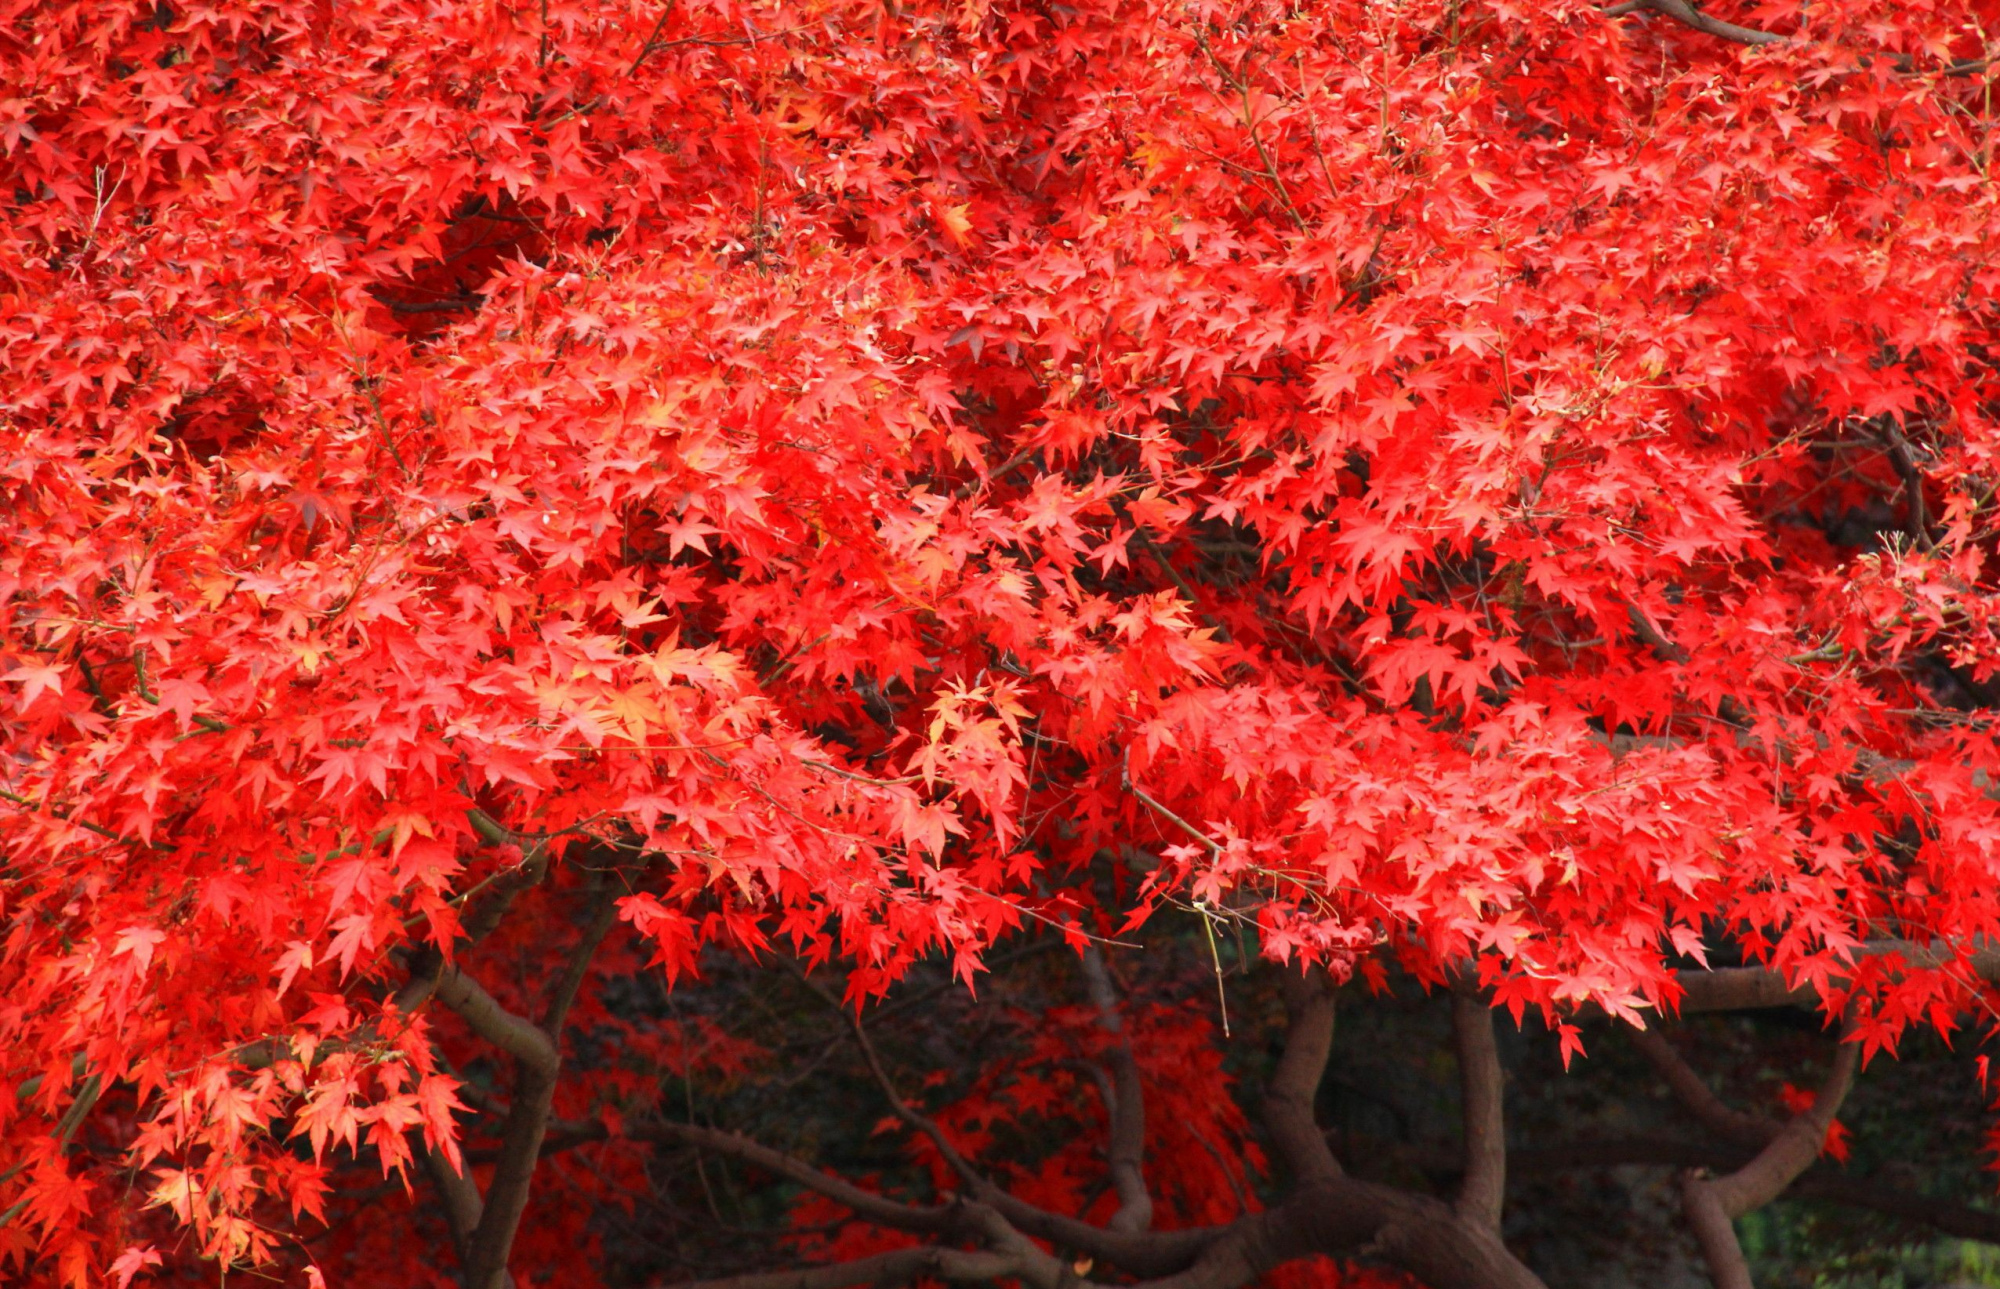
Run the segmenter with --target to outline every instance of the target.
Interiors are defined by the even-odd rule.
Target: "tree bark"
[[[1451,997],[1462,1094],[1464,1174],[1456,1207],[1460,1217],[1473,1224],[1498,1234],[1503,1210],[1507,1167],[1503,1098],[1504,1075],[1498,1059],[1492,1010],[1475,994],[1459,992]]]

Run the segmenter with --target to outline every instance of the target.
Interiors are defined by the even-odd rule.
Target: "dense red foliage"
[[[598,966],[687,977],[705,945],[843,964],[856,1002],[941,953],[973,984],[992,945],[1029,924],[1114,936],[1173,903],[1252,930],[1264,955],[1443,981],[1472,961],[1496,1004],[1563,1022],[1587,1003],[1630,1018],[1677,1001],[1676,967],[1726,949],[1820,987],[1871,1053],[1983,1001],[1963,962],[2000,924],[2000,810],[1988,794],[1996,679],[1996,210],[1992,131],[1984,0],[1732,5],[1730,17],[1789,37],[1753,47],[1644,11],[1611,17],[1575,0],[1243,0],[770,0],[13,3],[0,24],[0,888],[0,1257],[37,1283],[124,1283],[208,1258],[308,1275],[301,1244],[331,1202],[454,1142],[455,1075],[480,1042],[440,1007],[391,1004],[442,953],[509,1009],[561,1022],[564,964],[604,898],[619,920]],[[1212,1133],[1214,1153],[1169,1144],[1162,1222],[1227,1221],[1227,1173],[1263,1166],[1208,1043],[1209,999],[1136,1014],[1167,1133]],[[661,1069],[742,1058],[713,1034],[632,1023],[585,986],[569,1024],[622,1035],[629,1061],[580,1065],[554,1092],[557,1115],[603,1122],[613,1142],[543,1168],[537,1187],[603,1196],[639,1167],[618,1126]],[[448,1283],[450,1262],[388,1220],[343,1228],[343,1284]],[[546,1204],[512,1253],[517,1277],[581,1284],[585,1202]],[[1052,1207],[1076,1206],[1083,1144],[1022,1184]],[[1853,950],[1881,938],[1943,944],[1923,968]],[[1049,1044],[1090,1042],[1083,1015],[1048,1027]],[[996,1088],[982,1115],[1039,1113]],[[1073,1073],[1039,1095],[1088,1099]]]

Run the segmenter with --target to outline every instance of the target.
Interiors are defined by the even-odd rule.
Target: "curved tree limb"
[[[1683,1176],[1683,1201],[1717,1289],[1754,1289],[1745,1258],[1734,1231],[1733,1220],[1759,1208],[1776,1198],[1818,1158],[1825,1136],[1853,1082],[1860,1055],[1857,1044],[1843,1043],[1812,1106],[1793,1117],[1752,1160],[1728,1175],[1713,1179],[1694,1169]]]
[[[1635,12],[1648,11],[1659,13],[1700,32],[1737,43],[1758,46],[1784,42],[1787,37],[1774,33],[1741,26],[1714,18],[1701,12],[1686,0],[1628,0],[1604,10],[1607,16],[1621,16]]]
[[[637,1140],[685,1145],[743,1161],[826,1197],[873,1223],[913,1233],[944,1233],[952,1228],[954,1217],[951,1207],[923,1207],[889,1199],[818,1169],[804,1161],[761,1144],[744,1135],[670,1121],[651,1121],[627,1125],[626,1135]],[[609,1136],[601,1124],[577,1125],[593,1131],[590,1136],[599,1139]]]
[[[1335,1006],[1331,984],[1323,970],[1312,967],[1303,973],[1286,972],[1283,989],[1289,1027],[1285,1048],[1265,1094],[1263,1116],[1275,1148],[1296,1181],[1304,1186],[1343,1175],[1316,1122],[1314,1106],[1330,1053],[1335,1021]]]
[[[461,1263],[466,1289],[501,1289],[511,1282],[506,1265],[528,1198],[548,1123],[561,1064],[561,1024],[597,950],[612,924],[613,904],[606,889],[597,900],[591,920],[571,954],[548,1010],[549,1030],[507,1010],[460,968],[440,974],[434,996],[463,1018],[473,1031],[515,1057],[514,1090],[501,1133],[502,1143],[475,1231],[466,1242],[466,1255]]]
[[[836,1289],[849,1284],[929,1275],[948,1280],[976,1265],[981,1278],[1014,1278],[1034,1289],[1097,1289],[1085,1276],[1100,1261],[1142,1278],[1137,1289],[1242,1289],[1284,1262],[1318,1253],[1338,1255],[1366,1251],[1390,1259],[1438,1289],[1546,1289],[1540,1280],[1505,1249],[1494,1225],[1466,1218],[1442,1201],[1344,1175],[1313,1118],[1313,1103],[1330,1054],[1334,1017],[1332,986],[1322,971],[1286,975],[1289,1035],[1266,1095],[1265,1121],[1295,1183],[1284,1201],[1221,1228],[1189,1232],[1127,1232],[1089,1226],[1030,1206],[973,1174],[974,1197],[940,1209],[921,1209],[888,1201],[737,1136],[679,1125],[660,1125],[658,1133],[669,1140],[727,1151],[826,1195],[861,1215],[903,1229],[928,1228],[940,1242],[921,1250],[901,1251],[901,1258],[691,1285],[688,1289]],[[1072,1264],[1041,1251],[1030,1235],[1082,1256]],[[945,1242],[976,1239],[984,1248],[975,1255],[946,1247]],[[887,1076],[877,1056],[869,1061],[882,1083]]]
[[[1781,1130],[1778,1125],[1762,1117],[1735,1110],[1724,1103],[1677,1051],[1663,1033],[1656,1029],[1634,1030],[1629,1033],[1630,1040],[1661,1077],[1675,1097],[1697,1122],[1722,1139],[1754,1148],[1765,1146]]]
[[[1751,1162],[1727,1176],[1710,1183],[1733,1218],[1768,1204],[1819,1157],[1827,1134],[1853,1082],[1859,1063],[1860,1048],[1857,1044],[1843,1043],[1812,1106],[1794,1116]]]
[[[882,1092],[896,1118],[930,1139],[946,1163],[974,1194],[998,1191],[953,1144],[934,1120],[918,1111],[903,1098],[889,1074],[859,1015],[844,1005],[816,980],[799,972],[797,976],[845,1021],[861,1052],[872,1077]]]
[[[439,1196],[439,1200],[460,1266],[466,1266],[470,1257],[473,1240],[483,1214],[484,1205],[476,1183],[469,1172],[456,1169],[441,1151],[427,1150],[422,1154],[425,1169]]]
[[[515,1014],[499,1004],[483,986],[461,969],[455,967],[440,974],[435,986],[435,998],[461,1017],[475,1034],[527,1065],[553,1073],[558,1063],[557,1052],[548,1035],[527,1018]]]
[[[1683,992],[1675,1010],[1682,1014],[1789,1007],[1814,1007],[1822,1000],[1819,990],[1809,982],[1793,986],[1776,970],[1760,966],[1681,971],[1675,977]],[[1967,974],[1990,983],[2000,985],[2000,946],[1982,942],[1968,953],[1946,943],[1921,944],[1904,940],[1884,940],[1867,942],[1854,950],[1856,960],[1897,954],[1916,969],[1934,969],[1962,963]]]

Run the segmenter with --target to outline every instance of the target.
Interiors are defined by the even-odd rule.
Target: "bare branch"
[[[513,1095],[501,1133],[502,1142],[477,1229],[469,1243],[469,1256],[463,1263],[465,1289],[500,1289],[509,1282],[507,1260],[524,1211],[549,1118],[561,1062],[560,1025],[611,922],[612,904],[607,893],[598,903],[591,922],[573,950],[548,1011],[554,1034],[506,1011],[463,971],[454,970],[439,980],[437,997],[461,1016],[478,1033],[516,1057]]]
[[[1153,1206],[1143,1172],[1145,1129],[1143,1093],[1137,1066],[1123,1022],[1118,999],[1100,949],[1095,944],[1085,944],[1081,966],[1093,1005],[1098,1009],[1100,1025],[1113,1036],[1109,1056],[1111,1075],[1107,1109],[1110,1125],[1107,1157],[1110,1176],[1121,1207],[1108,1223],[1109,1229],[1120,1231],[1145,1231],[1151,1226]]]
[[[483,1202],[476,1183],[469,1173],[457,1170],[441,1151],[427,1150],[423,1155],[424,1166],[439,1196],[440,1203],[459,1263],[463,1267],[470,1257],[471,1245],[483,1212]]]
[[[1756,1148],[1766,1145],[1779,1131],[1778,1125],[1758,1116],[1734,1110],[1720,1100],[1701,1077],[1678,1053],[1663,1033],[1656,1029],[1635,1030],[1628,1035],[1634,1046],[1653,1066],[1678,1101],[1701,1124],[1722,1139]]]
[[[1499,1231],[1505,1193],[1507,1161],[1503,1108],[1503,1073],[1498,1057],[1492,1011],[1477,994],[1455,991],[1452,997],[1452,1017],[1461,1079],[1464,1141],[1464,1175],[1456,1206],[1462,1218],[1495,1232]]]
[[[516,832],[475,807],[467,812],[467,821],[481,840],[492,848],[515,847],[522,853],[519,861],[490,875],[457,897],[467,908],[461,924],[461,937],[469,943],[477,946],[501,923],[517,896],[543,881],[549,866],[549,856],[545,840]]]
[[[943,1233],[955,1223],[952,1209],[945,1207],[922,1207],[891,1200],[813,1167],[806,1162],[770,1148],[740,1134],[669,1121],[652,1121],[628,1125],[626,1135],[638,1140],[686,1145],[734,1158],[823,1195],[869,1221],[900,1230],[923,1233]],[[596,1129],[595,1136],[607,1136],[601,1125],[578,1125]]]
[[[566,1016],[588,972],[591,960],[616,919],[615,888],[607,881],[592,895],[590,917],[577,950],[573,953],[563,978],[558,984],[543,1024],[543,1028],[559,1046]]]
[[[1733,1218],[1767,1205],[1818,1158],[1829,1129],[1854,1080],[1860,1053],[1859,1044],[1842,1042],[1830,1070],[1811,1107],[1794,1116],[1749,1164],[1712,1184]]]
[[[1657,626],[1636,604],[1628,603],[1627,614],[1636,635],[1653,650],[1656,656],[1666,662],[1681,663],[1689,662],[1689,655],[1686,649],[1665,635]],[[1645,0],[1649,7],[1653,0]]]
[[[1891,461],[1899,477],[1906,500],[1908,534],[1921,550],[1928,552],[1936,548],[1928,521],[1924,491],[1925,479],[1909,442],[1896,427],[1892,416],[1884,416],[1877,421],[1886,438]]]
[[[1760,1208],[1778,1196],[1816,1161],[1828,1130],[1853,1081],[1858,1064],[1859,1046],[1843,1042],[1812,1106],[1793,1117],[1750,1162],[1722,1178],[1710,1179],[1698,1170],[1689,1170],[1682,1178],[1683,1201],[1717,1289],[1754,1289],[1746,1261],[1735,1234],[1732,1220]]]
[[[441,973],[435,987],[435,997],[463,1019],[475,1034],[505,1051],[527,1066],[546,1071],[552,1079],[558,1063],[558,1054],[548,1035],[527,1018],[516,1015],[500,1005],[479,983],[461,969],[454,968]]]
[[[1642,12],[1658,13],[1693,29],[1718,38],[1754,47],[1783,43],[1792,37],[1731,23],[1706,15],[1687,0],[1621,0],[1599,11],[1606,17],[1620,17]],[[1977,75],[1997,61],[1989,56],[1950,63],[1937,69],[1936,74],[1949,78]],[[1919,70],[1914,60],[1907,54],[1886,52],[1878,56],[1886,57],[1899,72],[1911,75]]]
[[[1687,1015],[1724,1011],[1755,1010],[1785,1007],[1814,1007],[1819,1001],[1819,994],[1809,987],[1792,988],[1777,971],[1754,967],[1741,967],[1679,972],[1676,978],[1683,992],[1675,1010],[1678,1014]]]
[[[1788,1007],[1816,1007],[1821,995],[1812,985],[1789,986],[1781,973],[1767,968],[1743,967],[1679,972],[1676,978],[1684,993],[1676,1010],[1681,1014]],[[1966,953],[1959,947],[1941,941],[1927,946],[1899,939],[1867,942],[1854,951],[1855,959],[1899,955],[1914,969],[1937,969],[1962,964],[1969,982],[1974,978],[2000,985],[2000,947],[1980,940]]]
[[[1227,1228],[1190,1228],[1167,1232],[1112,1230],[1048,1211],[1013,1196],[988,1180],[947,1141],[938,1125],[902,1100],[865,1029],[828,989],[810,977],[797,973],[797,978],[843,1016],[857,1040],[875,1078],[899,1119],[929,1137],[978,1202],[990,1207],[1018,1231],[1118,1266],[1137,1276],[1170,1274],[1186,1267]]]
[[[1759,46],[1784,42],[1788,38],[1778,34],[1745,27],[1708,16],[1697,9],[1686,0],[1627,0],[1604,11],[1609,16],[1620,16],[1644,10],[1659,13],[1695,30],[1740,44]]]
[[[915,1109],[901,1096],[880,1057],[859,1016],[843,1005],[822,986],[808,977],[800,977],[845,1019],[878,1086],[889,1103],[893,1114],[910,1127],[922,1133],[932,1141],[948,1165],[977,1195],[996,1190],[957,1149],[935,1121]]]
[[[1330,982],[1322,969],[1310,968],[1302,974],[1287,973],[1284,982],[1285,1002],[1290,1024],[1285,1048],[1266,1093],[1262,1114],[1277,1149],[1299,1185],[1341,1176],[1341,1170],[1316,1123],[1314,1107],[1331,1049],[1335,1016],[1334,999]]]
[[[905,1284],[922,1276],[960,1282],[993,1280],[1016,1273],[1011,1259],[990,1253],[974,1253],[927,1246],[898,1250],[831,1265],[793,1270],[754,1273],[714,1280],[687,1282],[672,1289],[839,1289],[860,1285],[889,1286]]]

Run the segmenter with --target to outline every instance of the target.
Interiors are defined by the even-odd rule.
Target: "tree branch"
[[[1753,1148],[1765,1146],[1779,1131],[1778,1125],[1758,1116],[1735,1110],[1722,1102],[1658,1029],[1632,1030],[1629,1035],[1630,1041],[1654,1068],[1683,1107],[1703,1126],[1722,1139]]]
[[[483,1202],[476,1183],[469,1173],[457,1170],[441,1151],[427,1150],[422,1154],[425,1169],[438,1193],[441,1206],[460,1266],[466,1266],[471,1255],[472,1243],[483,1212]]]
[[[558,1064],[557,1052],[548,1035],[527,1018],[516,1015],[502,1006],[475,980],[461,969],[456,967],[441,973],[435,986],[435,998],[461,1017],[475,1034],[505,1051],[524,1064],[553,1074]]]
[[[1679,972],[1676,978],[1684,993],[1676,1010],[1681,1014],[1788,1007],[1815,1007],[1820,1001],[1819,991],[1809,983],[1791,987],[1780,972],[1760,967],[1741,967]],[[1970,976],[2000,985],[2000,947],[1983,942],[1969,954],[1947,943],[1921,945],[1908,940],[1871,941],[1854,950],[1856,960],[1897,954],[1915,969],[1933,969],[1962,962]]]
[[[488,881],[485,889],[461,924],[463,937],[472,944],[479,944],[496,928],[518,896],[541,881],[547,872],[548,856],[545,848],[539,844],[531,844],[517,864],[494,875]],[[473,811],[468,816],[483,839],[494,845],[519,843],[513,834],[481,812]]]
[[[503,1008],[473,979],[457,968],[441,977],[435,994],[477,1033],[515,1057],[514,1089],[501,1134],[502,1143],[477,1228],[468,1243],[468,1256],[462,1263],[466,1289],[500,1289],[510,1281],[506,1265],[531,1189],[532,1178],[547,1127],[561,1063],[560,1026],[609,927],[614,906],[607,893],[599,899],[590,922],[572,952],[548,1010],[553,1033]]]
[[[1081,965],[1091,999],[1098,1010],[1100,1025],[1112,1036],[1109,1054],[1111,1076],[1106,1105],[1109,1121],[1108,1170],[1121,1206],[1107,1224],[1114,1231],[1145,1231],[1151,1226],[1153,1207],[1143,1172],[1145,1131],[1143,1092],[1137,1067],[1113,985],[1100,948],[1086,942]]]
[[[858,1042],[872,1074],[898,1118],[930,1139],[976,1200],[989,1206],[1020,1231],[1117,1265],[1136,1275],[1155,1275],[1177,1271],[1186,1266],[1219,1235],[1215,1228],[1198,1228],[1167,1232],[1134,1231],[1103,1228],[1042,1209],[1018,1198],[990,1182],[954,1148],[935,1122],[914,1109],[901,1097],[860,1020],[818,982],[802,974],[798,978],[841,1014]]]
[[[1503,1073],[1498,1057],[1492,1011],[1478,995],[1467,992],[1452,993],[1452,1015],[1462,1093],[1464,1175],[1456,1205],[1459,1215],[1468,1221],[1498,1233],[1504,1203],[1507,1161],[1503,1109]]]
[[[1607,16],[1620,16],[1641,11],[1656,12],[1700,32],[1740,44],[1759,46],[1783,42],[1787,37],[1778,34],[1741,26],[1714,18],[1702,13],[1686,0],[1627,0],[1604,10]]]
[[[559,1047],[565,1019],[589,970],[590,962],[614,923],[616,914],[615,889],[609,882],[603,882],[592,896],[589,919],[578,947],[573,954],[550,1002],[542,1027]]]
[[[1908,441],[1895,426],[1893,416],[1884,416],[1877,421],[1887,440],[1890,459],[1900,479],[1907,504],[1907,532],[1921,550],[1930,553],[1936,546],[1931,535],[1924,492],[1925,478]]]
[[[1279,1264],[1315,1253],[1350,1254],[1367,1249],[1410,1270],[1436,1289],[1544,1289],[1541,1281],[1506,1250],[1494,1228],[1465,1219],[1443,1202],[1344,1175],[1314,1121],[1313,1104],[1329,1056],[1334,1025],[1334,993],[1323,971],[1286,976],[1285,989],[1290,1020],[1286,1047],[1267,1089],[1264,1118],[1293,1178],[1293,1192],[1281,1203],[1224,1227],[1172,1232],[1133,1232],[1099,1228],[1042,1210],[995,1187],[975,1172],[966,1178],[972,1197],[941,1211],[915,1209],[876,1197],[779,1155],[756,1156],[758,1162],[785,1168],[783,1175],[854,1208],[858,1215],[879,1212],[885,1225],[942,1225],[939,1235],[976,1234],[994,1255],[1007,1256],[1005,1274],[1037,1289],[1092,1289],[1090,1282],[1028,1241],[1028,1235],[1142,1278],[1137,1289],[1241,1289]],[[878,1083],[904,1111],[897,1116],[921,1131],[927,1120],[901,1100],[864,1031],[855,1027]],[[662,1130],[688,1144],[711,1144],[752,1160],[742,1140],[676,1125]],[[845,1286],[856,1271],[824,1268],[814,1285]],[[759,1280],[749,1289],[802,1284],[795,1279]]]
[[[832,1265],[792,1270],[754,1273],[713,1280],[685,1282],[672,1289],[839,1289],[860,1285],[887,1286],[901,1285],[925,1276],[956,1282],[992,1281],[1015,1273],[1011,1259],[989,1253],[973,1253],[930,1246],[924,1246],[891,1251]]]
[[[1747,1264],[1733,1227],[1733,1220],[1761,1207],[1777,1197],[1817,1159],[1828,1129],[1853,1082],[1859,1056],[1859,1045],[1843,1042],[1812,1106],[1793,1117],[1748,1164],[1721,1178],[1710,1179],[1699,1170],[1689,1170],[1682,1178],[1683,1201],[1717,1289],[1754,1289]]]
[[[1791,987],[1777,971],[1755,967],[1738,967],[1679,972],[1676,979],[1683,992],[1674,1010],[1681,1015],[1726,1011],[1815,1006],[1820,999],[1817,991],[1808,986]]]
[[[1658,13],[1693,29],[1731,42],[1752,46],[1764,46],[1786,42],[1792,37],[1727,22],[1703,13],[1687,0],[1622,0],[1600,11],[1607,17],[1620,17],[1641,12]],[[1974,76],[1993,64],[1993,58],[1977,58],[1950,63],[1938,69],[1938,74],[1947,77]],[[1886,53],[1898,71],[1908,74],[1916,71],[1915,61],[1906,54]]]
[[[911,1106],[901,1095],[887,1071],[858,1014],[845,1006],[814,979],[801,975],[801,979],[844,1018],[861,1051],[873,1078],[889,1103],[893,1114],[908,1126],[920,1132],[932,1141],[948,1165],[975,1194],[998,1192],[954,1146],[937,1123]]]
[[[628,1125],[625,1134],[637,1140],[685,1145],[734,1158],[813,1191],[845,1207],[858,1216],[887,1227],[915,1233],[943,1233],[953,1228],[954,1214],[950,1207],[921,1207],[892,1200],[813,1167],[806,1162],[763,1145],[744,1135],[670,1121],[650,1121]],[[600,1124],[578,1125],[596,1129],[596,1137],[608,1136]]]
[[[1811,1107],[1794,1116],[1750,1163],[1711,1184],[1733,1218],[1767,1205],[1819,1157],[1829,1129],[1852,1085],[1859,1063],[1860,1045],[1843,1042],[1835,1055],[1832,1066]]]
[[[1285,1047],[1264,1098],[1263,1117],[1277,1151],[1300,1186],[1341,1175],[1341,1170],[1316,1122],[1314,1105],[1330,1054],[1335,1022],[1335,1007],[1331,985],[1323,970],[1309,967],[1304,973],[1286,972],[1283,989],[1289,1024]]]

